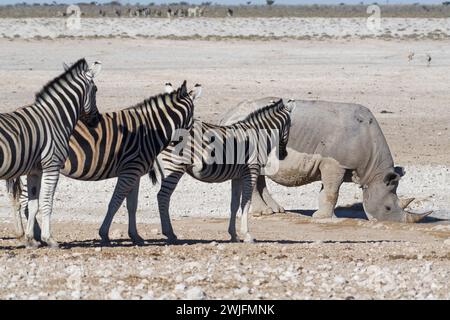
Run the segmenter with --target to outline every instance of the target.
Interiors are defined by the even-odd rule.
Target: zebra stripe
[[[103,243],[109,243],[109,229],[115,214],[126,197],[130,220],[129,227],[129,234],[134,243],[139,243],[143,242],[136,229],[135,217],[137,206],[140,177],[149,172],[157,155],[169,144],[178,129],[191,129],[193,122],[194,101],[197,96],[195,91],[187,92],[185,81],[179,89],[173,92],[154,96],[132,107],[115,112],[107,113],[98,115],[98,124],[94,127],[87,125],[82,120],[77,124],[69,142],[68,158],[61,172],[65,176],[79,180],[94,181],[117,177],[118,179],[114,192],[109,204],[107,213],[99,232]],[[21,212],[27,216],[27,196],[24,188],[21,198]]]
[[[281,100],[270,105],[253,112],[244,120],[228,126],[221,126],[195,121],[186,144],[180,148],[178,144],[174,143],[164,150],[157,159],[157,164],[150,172],[150,176],[155,184],[158,174],[161,181],[161,186],[157,196],[163,233],[171,242],[177,239],[172,228],[169,215],[169,208],[170,198],[180,179],[186,172],[196,179],[205,182],[214,183],[232,180],[232,190],[231,213],[229,231],[232,241],[238,241],[235,225],[236,216],[239,206],[242,211],[241,232],[244,236],[245,241],[251,242],[253,239],[249,232],[247,219],[252,193],[261,170],[267,162],[269,153],[279,142],[280,160],[287,155],[286,146],[289,135],[291,105],[285,106]],[[218,162],[211,158],[217,158],[216,150],[224,156],[231,155],[227,161]],[[277,135],[262,135],[264,131],[277,132]],[[156,168],[161,168],[158,173]]]
[[[38,209],[42,214],[43,227],[42,240],[52,247],[58,244],[51,238],[50,225],[50,219],[54,192],[59,178],[59,171],[68,155],[69,139],[76,123],[82,114],[88,115],[96,110],[96,87],[93,79],[100,70],[100,63],[95,63],[90,69],[85,59],[81,59],[61,75],[50,82],[37,94],[33,104],[7,114],[0,114],[0,178],[7,180],[8,191],[15,186],[13,179],[17,179],[22,175],[27,175],[28,185],[30,189],[30,219],[27,226],[26,237],[29,245],[34,245],[34,221]]]

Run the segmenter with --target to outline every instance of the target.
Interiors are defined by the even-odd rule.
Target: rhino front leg
[[[259,176],[258,179],[258,187],[262,190],[261,194],[262,194],[263,199],[267,206],[271,208],[273,213],[284,213],[285,209],[275,201],[269,192],[266,183],[265,176]]]
[[[260,175],[257,180],[257,184],[253,191],[251,201],[250,214],[255,215],[270,215],[277,212],[284,212],[284,209],[279,206],[272,198],[268,191],[264,176]]]
[[[336,205],[338,199],[339,189],[343,182],[345,173],[345,169],[340,166],[335,160],[331,159],[324,159],[319,167],[321,174],[322,184],[322,188],[319,195],[319,209],[313,214],[313,218],[330,218],[334,216],[334,209]]]

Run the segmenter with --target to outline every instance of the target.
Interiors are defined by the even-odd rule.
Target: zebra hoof
[[[244,239],[244,243],[254,243],[255,241],[253,237],[249,234],[247,233]]]
[[[49,248],[54,249],[58,249],[59,247],[59,245],[57,241],[51,238],[44,240],[43,238],[43,241]]]
[[[135,237],[132,237],[131,239],[133,244],[137,246],[143,246],[145,244],[145,240],[139,236]]]
[[[40,243],[34,239],[25,239],[25,247],[29,249],[35,249],[39,247],[40,245]]]
[[[281,207],[279,207],[275,209],[273,209],[273,212],[276,213],[285,213],[285,209],[284,208],[280,206]]]
[[[179,241],[177,237],[175,236],[171,236],[173,237],[168,237],[166,242],[168,243],[166,244],[172,245],[177,244]]]
[[[100,246],[104,247],[108,247],[112,246],[112,244],[109,238],[102,238],[100,241]]]
[[[230,241],[234,243],[236,243],[240,242],[240,238],[237,236],[232,236]]]

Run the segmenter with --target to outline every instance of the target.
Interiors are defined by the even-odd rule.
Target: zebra
[[[228,126],[220,126],[202,122],[196,119],[188,137],[178,144],[173,142],[158,156],[154,166],[148,174],[155,185],[159,181],[161,185],[157,197],[162,228],[162,232],[168,239],[168,243],[175,243],[177,239],[170,222],[169,211],[170,198],[179,181],[186,172],[197,180],[210,183],[216,183],[231,180],[232,189],[231,212],[228,231],[232,242],[239,241],[235,226],[237,212],[240,206],[242,212],[241,229],[245,242],[253,242],[253,238],[249,232],[248,225],[248,214],[252,192],[262,168],[267,163],[268,153],[256,147],[260,142],[267,143],[267,151],[276,146],[278,140],[280,160],[287,156],[286,145],[289,137],[290,119],[290,113],[294,104],[290,102],[284,106],[283,100],[279,100],[250,114],[244,120]],[[270,135],[268,140],[264,141],[261,137],[264,130],[279,132],[278,136]],[[212,161],[219,154],[227,156],[231,154],[231,161]],[[239,156],[243,156],[246,161],[239,161]],[[180,149],[180,143],[184,145]]]
[[[98,124],[94,129],[81,121],[76,127],[69,143],[70,147],[67,160],[61,172],[65,176],[79,180],[94,181],[117,177],[118,181],[108,207],[108,211],[99,231],[102,245],[110,245],[109,231],[113,218],[125,198],[129,216],[129,235],[134,244],[142,245],[145,241],[139,236],[136,225],[136,213],[140,180],[141,176],[149,172],[155,158],[170,142],[179,129],[191,129],[193,122],[194,100],[200,96],[201,86],[197,85],[188,93],[185,80],[179,89],[175,91],[154,96],[132,107],[116,112],[100,114]],[[22,214],[27,216],[27,197],[26,186],[24,186],[20,201],[20,211],[14,211],[18,234],[24,233],[20,229],[20,222]]]
[[[58,243],[52,238],[50,224],[54,194],[59,178],[59,171],[67,157],[69,152],[69,139],[81,114],[88,114],[96,111],[96,94],[97,88],[93,80],[101,70],[101,62],[95,62],[90,68],[85,59],[80,59],[62,74],[45,85],[41,91],[36,94],[35,102],[31,105],[20,108],[11,113],[0,114],[0,178],[7,180],[7,188],[9,193],[17,196],[15,179],[20,181],[20,176],[27,175],[27,183],[30,189],[29,198],[29,211],[30,221],[34,221],[38,209],[42,214],[42,241],[50,247],[58,247]],[[34,246],[33,223],[28,223],[25,238],[27,246]]]

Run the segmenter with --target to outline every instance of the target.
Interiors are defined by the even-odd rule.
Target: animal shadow
[[[335,208],[335,216],[338,218],[345,218],[358,219],[369,220],[363,208],[363,204],[359,202],[354,204],[350,206],[339,206]],[[446,222],[450,221],[450,220],[438,218],[430,216],[427,216],[422,220],[418,223],[433,223]],[[315,211],[310,209],[305,210],[303,209],[295,209],[293,210],[289,210],[289,212],[295,213],[311,217]]]
[[[344,207],[340,206],[336,207],[335,210],[335,216],[338,218],[346,218],[361,219],[368,220],[367,216],[364,211],[362,203],[356,203],[352,205]],[[295,209],[291,210],[287,210],[290,212],[299,214],[311,217],[315,211],[316,210],[308,209]]]

